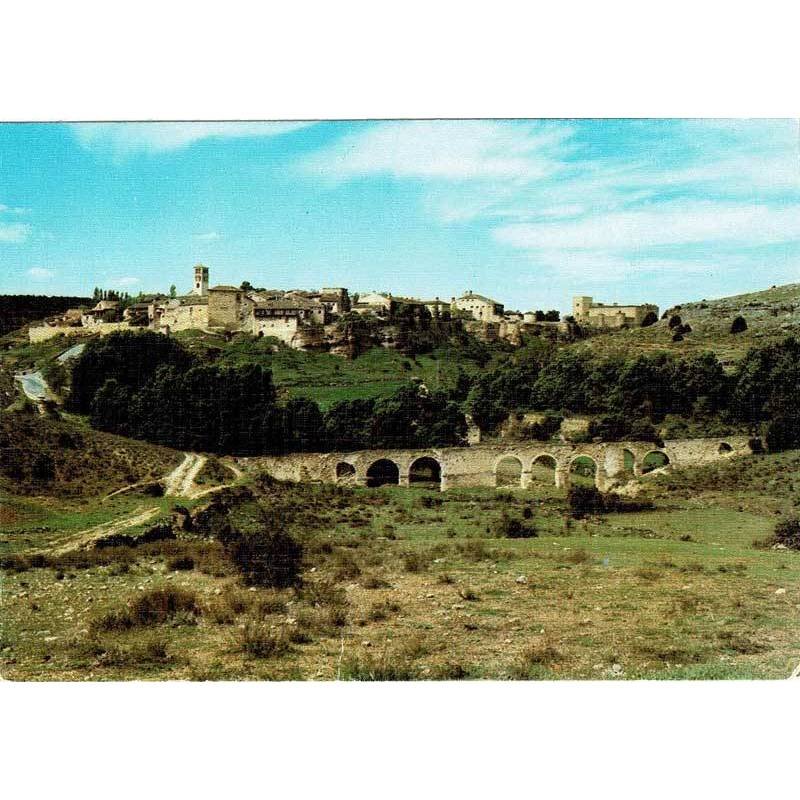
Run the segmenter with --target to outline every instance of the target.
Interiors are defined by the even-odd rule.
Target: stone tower
[[[192,294],[201,296],[205,296],[208,294],[209,284],[209,268],[201,264],[197,264],[194,268],[194,280]]]
[[[573,296],[573,315],[577,321],[586,320],[588,319],[590,310],[593,304],[593,298],[590,296]]]

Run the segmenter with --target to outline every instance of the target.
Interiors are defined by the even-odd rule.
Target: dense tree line
[[[0,295],[0,336],[22,327],[27,323],[63,313],[70,308],[90,305],[90,297],[67,296],[15,295]]]
[[[91,424],[100,429],[182,449],[241,454],[357,449],[367,447],[415,447],[464,444],[466,422],[457,402],[444,392],[429,393],[419,386],[408,385],[387,398],[338,402],[324,415],[316,403],[306,398],[294,398],[280,404],[270,371],[252,363],[228,368],[200,363],[174,340],[150,332],[138,334],[124,332],[90,342],[73,367],[72,410],[90,414]]]
[[[796,409],[800,388],[800,344],[792,337],[780,343],[751,349],[734,374],[727,374],[715,354],[709,352],[683,359],[664,352],[632,358],[612,357],[599,359],[589,353],[572,350],[532,350],[520,358],[514,358],[479,377],[470,390],[466,406],[482,429],[492,430],[513,410],[551,409],[600,415],[591,432],[607,439],[632,437],[651,440],[655,435],[654,423],[659,423],[669,414],[691,417],[721,417],[756,428],[765,425],[768,445],[773,449],[800,445],[800,419]]]

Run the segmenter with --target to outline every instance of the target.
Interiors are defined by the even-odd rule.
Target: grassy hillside
[[[0,489],[15,495],[46,495],[52,497],[92,497],[150,477],[160,477],[179,463],[181,454],[169,449],[97,431],[72,420],[45,417],[37,414],[0,413]]]
[[[741,359],[750,347],[780,340],[791,334],[800,335],[800,284],[790,284],[762,291],[713,300],[703,300],[685,303],[668,310],[669,314],[652,326],[598,335],[571,346],[603,355],[633,355],[663,350],[682,355],[712,350],[724,364],[729,366]],[[682,342],[672,342],[672,331],[668,326],[669,317],[672,313],[680,315],[683,324],[691,325],[692,331],[685,334]],[[730,334],[731,322],[740,314],[747,322],[747,330],[738,334]]]
[[[323,410],[339,400],[390,395],[414,377],[422,379],[431,390],[453,387],[459,367],[469,374],[480,370],[479,359],[492,357],[504,349],[500,346],[491,347],[478,344],[466,347],[456,344],[441,347],[428,354],[411,357],[394,350],[376,347],[352,360],[327,353],[294,350],[270,338],[236,337],[229,341],[197,331],[187,331],[176,334],[176,338],[190,350],[221,365],[237,365],[245,363],[257,363],[272,370],[274,382],[287,397],[308,397],[319,403]]]

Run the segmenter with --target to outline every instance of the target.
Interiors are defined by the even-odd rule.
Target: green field
[[[655,510],[573,520],[567,516],[563,492],[541,481],[529,490],[456,489],[443,493],[420,488],[344,489],[327,486],[267,485],[250,500],[234,505],[229,520],[245,531],[278,524],[305,546],[302,589],[246,589],[215,541],[184,532],[177,541],[109,551],[81,551],[73,564],[67,552],[40,568],[6,569],[2,599],[2,673],[13,680],[212,679],[484,679],[785,678],[800,661],[800,553],[753,546],[771,533],[776,520],[795,511],[799,496],[791,480],[767,493],[755,488],[797,471],[800,452],[737,459],[693,473],[679,472],[642,480],[645,494],[655,500]],[[188,591],[197,607],[160,623],[119,630],[102,628],[102,620],[160,586]],[[34,517],[4,526],[4,547],[19,554],[75,535],[75,515],[49,516],[46,539],[34,531],[43,521]],[[520,519],[538,532],[537,538],[497,538],[505,515]],[[94,502],[87,501],[87,527],[103,516]],[[122,515],[142,500],[134,495],[112,510]],[[192,568],[169,566],[190,555]],[[161,512],[168,513],[170,501],[161,499]]]
[[[351,360],[325,352],[308,352],[292,349],[271,338],[236,337],[230,341],[197,331],[186,331],[176,334],[176,339],[202,357],[212,357],[217,364],[235,366],[247,363],[256,363],[272,371],[273,380],[286,397],[307,397],[317,402],[324,410],[337,401],[357,398],[389,396],[413,378],[421,379],[430,390],[449,389],[454,385],[459,368],[472,375],[481,368],[470,356],[457,346],[442,346],[431,353],[411,357],[392,349],[375,347]]]

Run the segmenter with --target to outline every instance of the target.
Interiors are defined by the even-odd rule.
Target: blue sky
[[[590,294],[605,302],[654,302],[663,308],[683,300],[722,296],[800,280],[800,142],[796,120],[489,120],[281,123],[0,124],[0,293],[88,294],[95,285],[132,292],[190,288],[192,266],[200,260],[211,268],[211,283],[251,283],[275,288],[347,286],[353,291],[386,290],[398,294],[447,298],[468,289],[494,296],[511,308],[569,308],[572,294]]]

